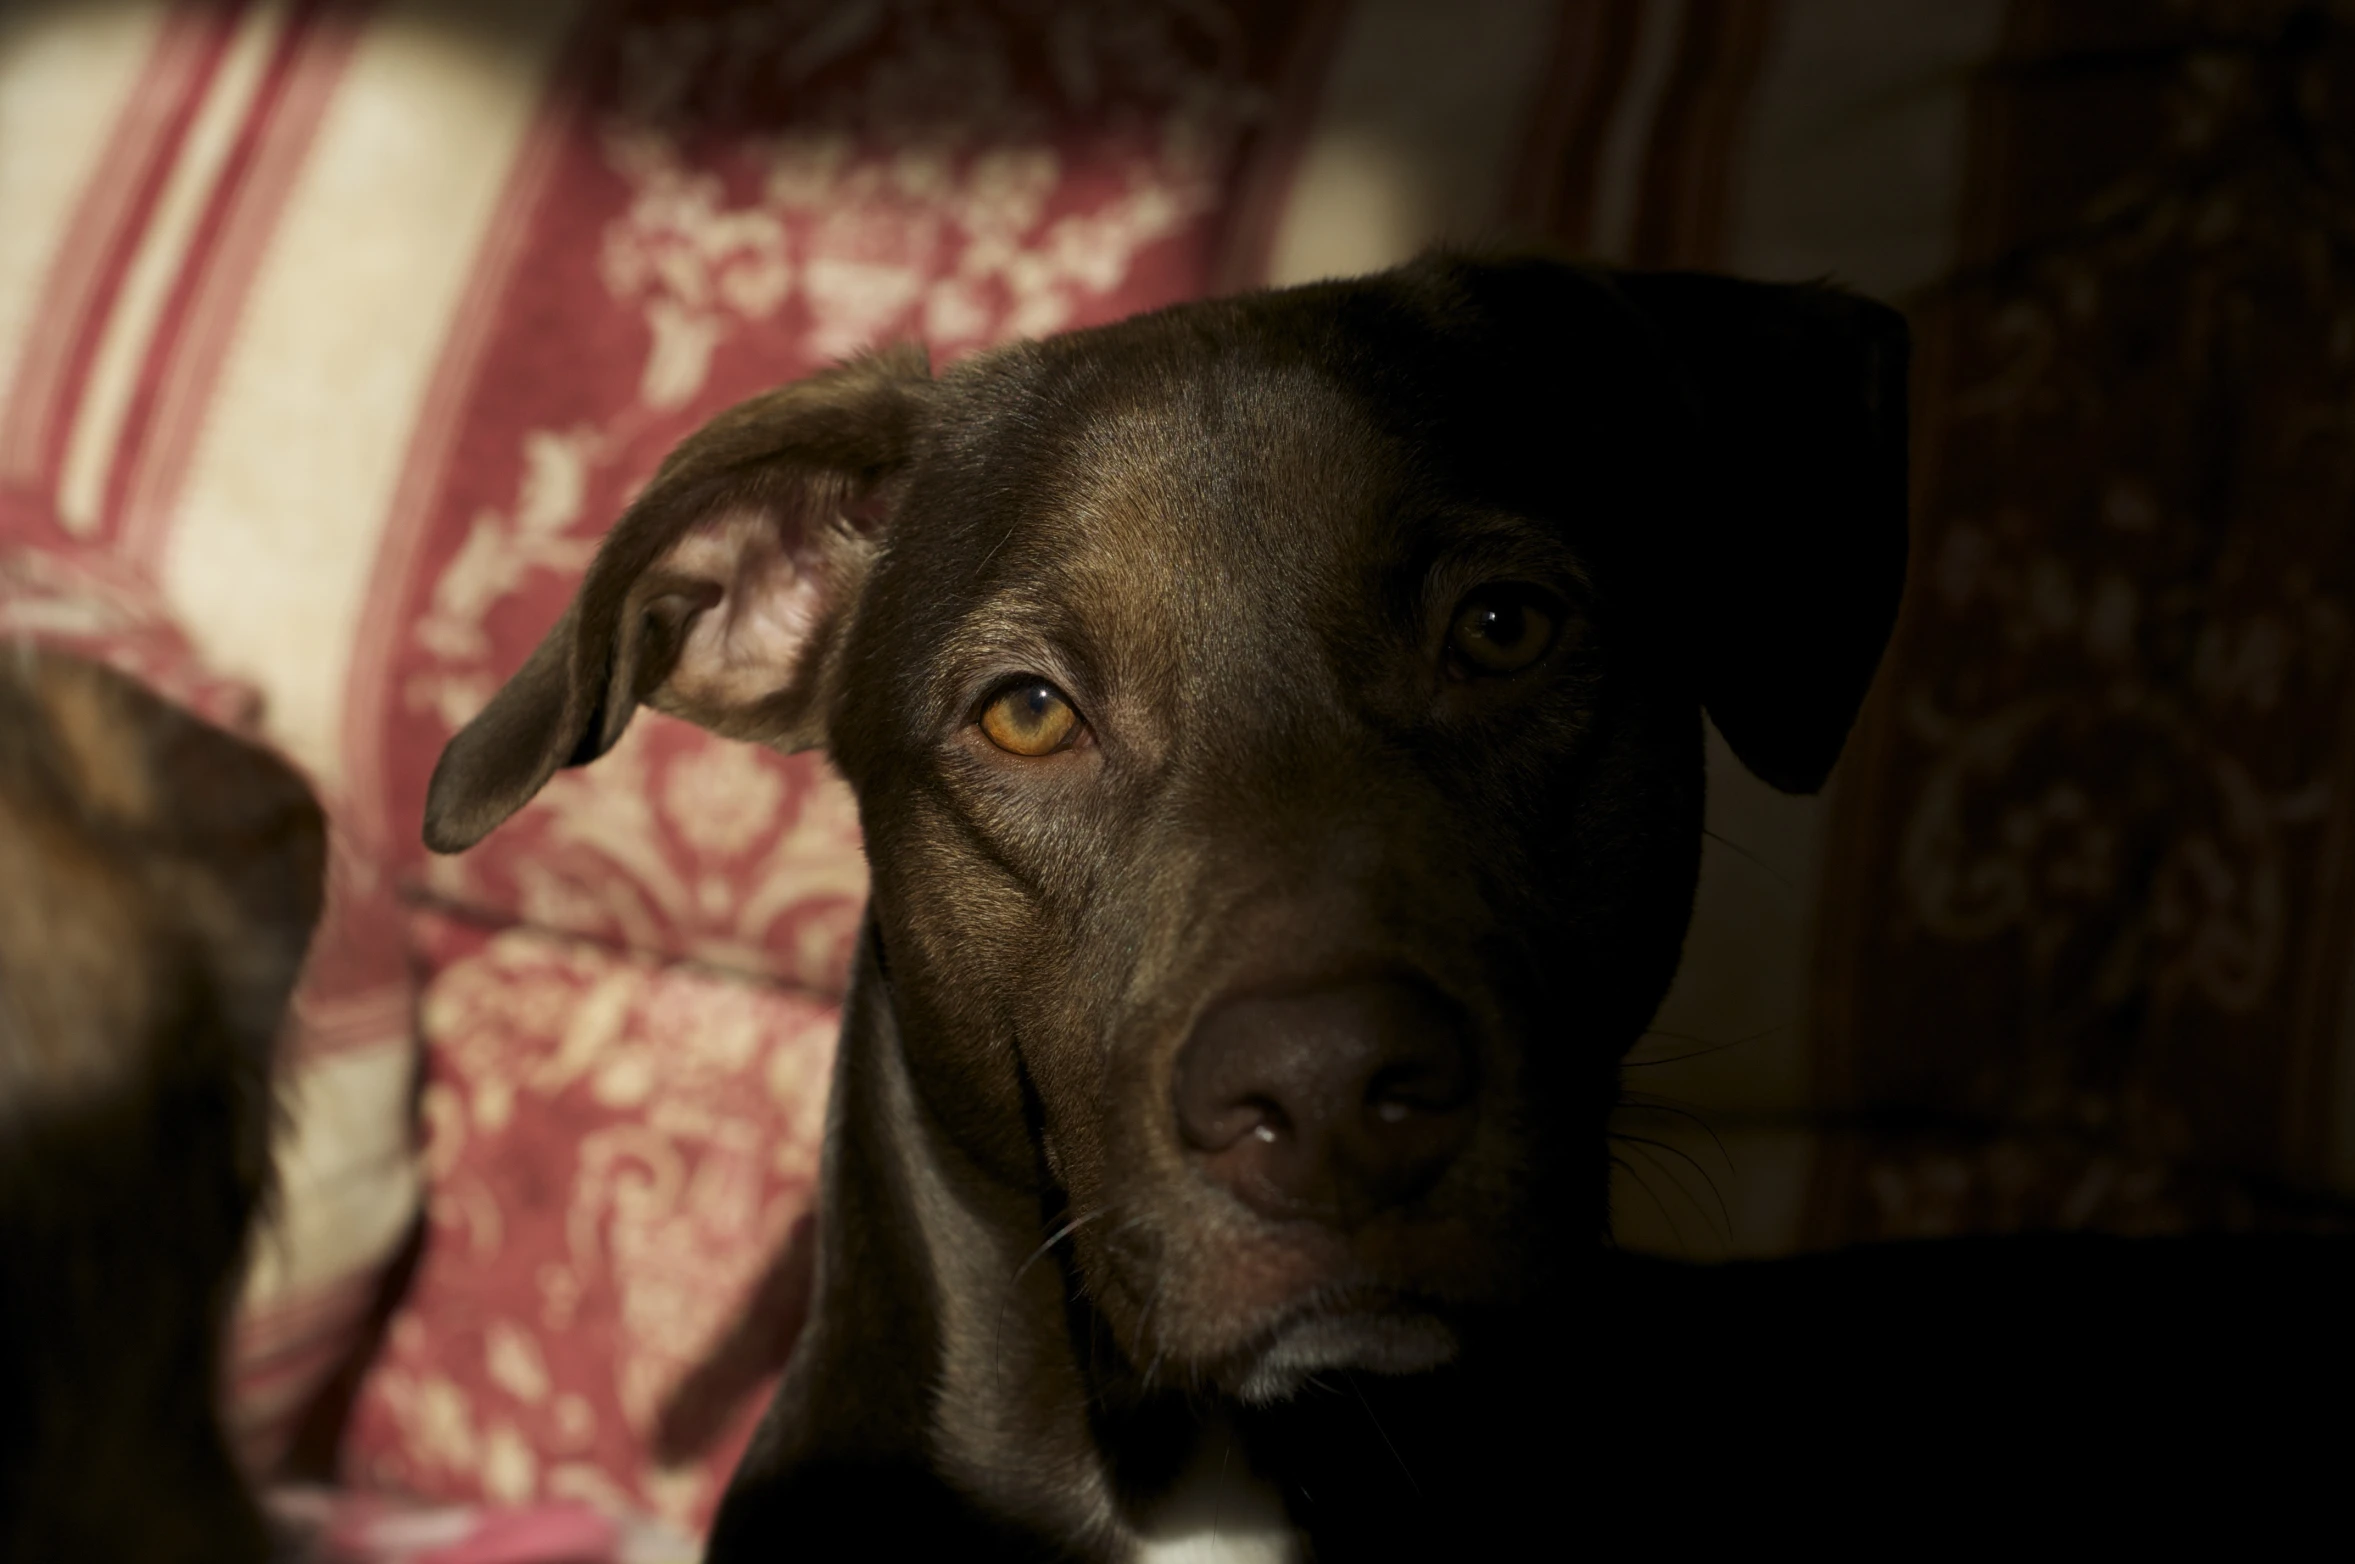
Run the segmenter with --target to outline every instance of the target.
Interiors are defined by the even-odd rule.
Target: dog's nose
[[[1414,1198],[1430,1188],[1462,1149],[1473,1128],[1475,1083],[1465,1017],[1457,1007],[1421,982],[1380,979],[1279,996],[1249,996],[1221,1002],[1204,1015],[1179,1053],[1174,1078],[1176,1116],[1183,1141],[1204,1173],[1258,1211],[1274,1217],[1311,1217],[1345,1224]]]

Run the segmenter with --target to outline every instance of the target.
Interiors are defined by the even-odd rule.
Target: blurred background
[[[1543,239],[1612,263],[1838,280],[1905,308],[1915,327],[1913,572],[1896,642],[1827,795],[1784,799],[1745,776],[1713,736],[1705,875],[1684,975],[1630,1067],[1614,1205],[1622,1243],[1701,1259],[1975,1231],[2345,1228],[2355,1177],[2355,114],[2355,5],[2256,0],[454,0],[14,0],[0,4],[0,630],[99,656],[292,757],[326,800],[335,839],[329,906],[287,1038],[280,1203],[246,1283],[229,1404],[250,1467],[359,1494],[588,1505],[700,1526],[786,1346],[773,1322],[801,1251],[835,1017],[864,882],[852,805],[820,762],[726,746],[653,714],[472,855],[431,862],[416,842],[424,783],[440,747],[553,621],[598,536],[670,444],[729,402],[877,341],[919,337],[936,360],[1211,292],[1376,270],[1439,240]]]

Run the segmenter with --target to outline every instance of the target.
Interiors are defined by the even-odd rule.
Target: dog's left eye
[[[1031,680],[1009,687],[996,696],[982,712],[979,723],[985,735],[998,749],[1023,757],[1041,757],[1068,746],[1080,728],[1078,715],[1062,692],[1046,681]]]
[[[1515,673],[1534,664],[1551,648],[1560,625],[1561,608],[1552,598],[1532,588],[1520,586],[1492,586],[1473,591],[1458,607],[1450,625],[1449,646],[1469,675],[1501,675]]]

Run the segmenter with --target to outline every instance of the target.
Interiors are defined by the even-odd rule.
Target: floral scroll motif
[[[2355,776],[2347,771],[2355,511],[2355,116],[2355,33],[2338,10],[2188,1],[2137,18],[2040,3],[2023,8],[1980,88],[1972,260],[1917,304],[1920,486],[1909,606],[1838,796],[1820,1037],[1836,1107],[1936,1127],[1935,1155],[1904,1135],[1873,1137],[1825,1193],[1824,1237],[1995,1225],[2162,1226],[2223,1205],[2179,1197],[2187,1178],[2312,1187],[2333,1137],[2320,1084],[2336,1068],[2354,909]]]
[[[832,1007],[769,985],[517,929],[492,935],[433,915],[420,919],[419,943],[434,967],[422,1010],[430,1067],[424,1094],[431,1231],[425,1259],[355,1412],[349,1459],[364,1482],[443,1499],[580,1499],[651,1511],[686,1525],[705,1521],[764,1391],[763,1383],[731,1383],[734,1417],[720,1445],[675,1468],[646,1454],[672,1401],[746,1311],[764,1270],[810,1204],[838,1014]]]
[[[550,238],[524,269],[541,312],[572,319],[565,334],[547,338],[522,308],[506,353],[531,372],[483,410],[479,450],[435,544],[399,677],[418,752],[429,754],[484,703],[558,611],[605,529],[670,445],[729,402],[877,343],[916,337],[941,361],[1005,340],[1119,316],[1198,289],[1241,139],[1265,112],[1266,20],[1199,0],[1003,5],[877,0],[867,4],[640,5],[617,18],[543,217]],[[666,720],[641,716],[618,752],[557,781],[483,849],[424,869],[440,897],[544,925],[840,989],[864,886],[854,817],[840,785],[818,761],[745,752]]]

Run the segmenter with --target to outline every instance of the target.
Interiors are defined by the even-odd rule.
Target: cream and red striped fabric
[[[1376,269],[1437,240],[1542,233],[1610,260],[1842,280],[1918,308],[1925,453],[2078,405],[2005,344],[2059,340],[2081,295],[1995,269],[1959,315],[1953,267],[2059,231],[2112,196],[2070,158],[2132,162],[2170,139],[2072,141],[2028,85],[1982,68],[2119,42],[2034,0],[1374,0],[732,4],[719,0],[20,3],[0,16],[0,537],[147,594],[217,677],[261,692],[263,730],[317,779],[338,822],[338,924],[298,1005],[284,1216],[250,1283],[240,1391],[259,1454],[309,1394],[425,1192],[425,1256],[355,1418],[350,1477],[453,1497],[583,1497],[695,1519],[767,1359],[727,1351],[808,1190],[807,1074],[823,1058],[863,884],[853,809],[820,762],[737,750],[653,716],[470,856],[430,862],[415,843],[422,787],[438,748],[552,620],[602,528],[670,444],[728,401],[881,339],[922,337],[937,359],[1214,290]],[[1669,1121],[1628,1120],[1665,1162],[1619,1192],[1623,1237],[1660,1247],[1754,1252],[2043,1211],[2161,1220],[2077,1173],[1815,1134],[1804,1115],[1911,1089],[1901,1006],[1940,974],[1973,1002],[2033,967],[2031,924],[1940,919],[1941,853],[2012,816],[1940,816],[1980,731],[1924,718],[2011,686],[1976,662],[2119,598],[2097,557],[2059,562],[1992,497],[1967,515],[1925,488],[1925,581],[1865,735],[1824,802],[1772,795],[1711,744],[1710,842],[1688,960],[1634,1079],[1709,1116],[1730,1159]],[[2151,977],[2227,1018],[2253,1073],[2242,1120],[2296,1122],[2296,1147],[2188,1129],[2163,1146],[2315,1183],[2355,1186],[2340,955],[2349,876],[2295,892],[2323,932],[2291,953],[2257,899],[2199,950],[2274,950],[2249,983]],[[2283,771],[2233,824],[2275,864],[2338,861],[2280,845],[2341,807]],[[761,1015],[737,1093],[659,1084],[743,1015]],[[690,1380],[719,1398],[698,1456],[666,1468],[653,1451],[670,1394]],[[2226,647],[2327,620],[2334,576],[2217,635]],[[2111,503],[2123,529],[2175,492],[2122,454]],[[2210,23],[2195,5],[2125,41],[2151,61]],[[698,1238],[691,1300],[666,1287],[669,1230]],[[1676,1194],[1674,1157],[1707,1159],[1724,1205]],[[1962,1097],[2036,1111],[2033,1091],[1975,1099],[1960,1034],[1943,1051]],[[2219,848],[2178,841],[2184,886],[2215,886]],[[2026,581],[1987,623],[1934,615]],[[2226,743],[2212,768],[2229,803],[2248,767]],[[2146,99],[2212,91],[2161,71]],[[427,1110],[419,1142],[409,1108],[421,1057]],[[586,1151],[630,1139],[629,1172]]]
[[[237,1391],[260,1458],[317,1382],[403,1231],[419,1177],[407,1112],[421,1036],[427,1052],[427,1254],[354,1425],[353,1476],[454,1495],[570,1492],[700,1514],[709,1482],[653,1464],[648,1360],[683,1374],[727,1313],[615,1314],[597,1341],[561,1323],[580,1298],[641,1296],[640,1257],[585,1239],[560,1254],[500,1225],[509,1210],[613,1231],[614,1204],[523,1196],[588,1188],[534,1051],[616,1047],[615,995],[655,956],[747,975],[822,1008],[789,1046],[820,1056],[863,885],[852,809],[819,763],[733,749],[654,717],[471,856],[432,863],[414,845],[421,787],[438,747],[552,619],[599,530],[670,443],[732,399],[880,339],[920,335],[939,357],[1227,287],[1370,270],[1440,239],[1541,231],[1607,256],[1917,285],[1943,264],[1959,172],[1961,67],[1989,44],[1995,8],[1977,0],[1891,54],[1862,0],[1750,5],[1585,0],[1060,6],[1049,20],[982,5],[256,3],[19,7],[0,36],[0,477],[9,538],[93,556],[151,586],[213,669],[263,692],[266,731],[317,778],[337,818],[339,926],[298,1006],[284,1213],[251,1282]],[[1805,928],[1749,865],[1712,852],[1692,964],[1665,1027],[1718,1036],[1768,1030],[1746,1056],[1753,1099],[1792,1095],[1790,1026]],[[477,923],[575,940],[524,1046],[486,1050],[469,1017],[512,947],[406,921],[395,891]],[[786,1137],[746,1209],[763,1213],[702,1286],[740,1297],[807,1193],[807,1138]],[[1712,803],[1727,831],[1804,880],[1814,806],[1772,799],[1729,772]],[[653,1138],[680,1201],[738,1129],[670,1124],[628,1093],[605,1107]],[[1827,226],[1839,192],[1883,179],[1871,219]],[[1771,1246],[1796,1217],[1763,1195],[1742,1241]],[[413,963],[427,985],[421,1034],[405,981]]]
[[[580,1161],[529,1082],[536,1054],[485,1049],[461,1021],[509,947],[406,927],[395,889],[476,922],[579,940],[531,1035],[558,1049],[613,1046],[612,985],[656,955],[767,980],[822,1007],[838,993],[863,882],[852,809],[820,763],[729,748],[655,717],[471,856],[433,863],[414,846],[423,783],[435,752],[551,620],[600,529],[669,444],[728,401],[879,339],[920,335],[939,357],[1227,287],[1371,270],[1438,240],[1535,231],[1640,262],[1838,271],[1883,289],[1916,285],[1943,259],[1959,143],[1960,93],[1915,91],[1985,48],[1992,7],[1970,4],[1910,58],[1845,47],[1876,7],[1563,0],[1060,7],[1045,29],[988,6],[257,4],[20,6],[0,37],[0,471],[9,538],[95,556],[152,587],[212,669],[263,692],[265,730],[318,780],[337,818],[340,924],[298,1006],[284,1213],[250,1285],[237,1393],[260,1459],[320,1378],[403,1232],[419,1176],[407,1115],[419,1044],[406,975],[425,977],[429,1243],[383,1370],[360,1399],[353,1476],[456,1495],[571,1491],[698,1514],[709,1484],[655,1467],[642,1345],[683,1374],[720,1317],[624,1320],[593,1344],[558,1322],[557,1298],[634,1296],[633,1260],[599,1243],[513,1269],[540,1239],[484,1239],[526,1185],[581,1189]],[[1755,875],[1712,856],[1681,1029],[1732,1036],[1796,992],[1801,934],[1762,922]],[[788,1164],[764,1170],[758,1232],[704,1284],[715,1298],[747,1289],[808,1184],[807,1141],[787,1138]],[[1809,219],[1881,159],[1903,192],[1863,233],[1816,233]],[[686,1191],[733,1129],[657,1127],[643,1119]],[[1766,814],[1804,857],[1810,813],[1724,778],[1715,808]],[[489,1136],[505,1183],[459,1178]],[[559,1448],[584,1415],[608,1419],[580,1453]],[[1736,166],[1765,137],[1770,178]]]
[[[70,561],[85,564],[75,592],[51,581],[50,601],[105,602],[90,585],[102,576],[169,631],[191,675],[172,676],[120,631],[62,637],[176,693],[189,681],[244,692],[242,702],[196,701],[203,714],[263,732],[322,780],[318,751],[291,742],[256,664],[207,646],[164,585],[165,562],[192,486],[199,486],[220,378],[247,313],[256,275],[359,30],[318,6],[30,6],[0,17],[0,427],[0,529],[23,576]],[[274,1460],[293,1419],[353,1344],[385,1263],[413,1219],[418,1183],[403,1109],[415,1053],[411,987],[380,857],[337,809],[329,909],[291,1017],[282,1090],[290,1121],[279,1150],[281,1195],[270,1227],[257,1240],[233,1365],[236,1432],[257,1465]],[[58,639],[61,625],[30,627]]]

